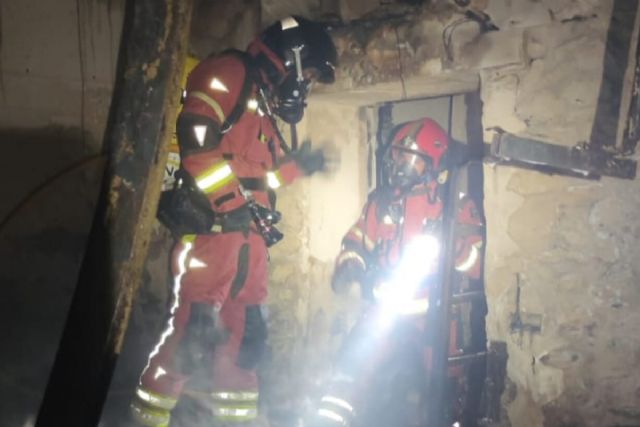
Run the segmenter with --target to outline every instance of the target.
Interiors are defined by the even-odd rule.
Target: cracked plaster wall
[[[606,178],[592,182],[501,167],[485,166],[485,206],[488,242],[485,274],[489,311],[487,329],[489,339],[507,341],[509,358],[507,369],[511,392],[502,398],[513,426],[605,426],[637,424],[640,419],[640,393],[638,371],[640,364],[640,315],[640,286],[637,266],[639,228],[635,213],[640,206],[638,181],[624,181]],[[600,85],[607,30],[612,2],[509,2],[492,2],[487,10],[500,26],[520,34],[522,61],[503,67],[481,70],[481,92],[484,103],[483,125],[485,129],[497,126],[514,133],[565,145],[572,145],[589,140]],[[510,331],[511,314],[515,312],[517,276],[520,280],[523,321],[541,319],[541,333]]]

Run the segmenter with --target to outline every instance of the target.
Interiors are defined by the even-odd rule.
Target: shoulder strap
[[[237,99],[236,103],[228,116],[221,126],[220,131],[221,134],[227,133],[240,118],[246,109],[247,104],[254,81],[253,75],[254,71],[253,67],[250,61],[250,57],[247,53],[234,49],[230,49],[223,52],[223,54],[234,55],[238,57],[243,63],[245,70],[245,76],[243,85]]]
[[[236,55],[242,62],[245,69],[245,76],[244,83],[235,105],[227,118],[222,125],[220,130],[220,134],[226,134],[240,118],[246,109],[247,103],[254,83],[261,90],[261,80],[257,68],[254,64],[251,56],[245,52],[234,49],[228,49],[221,54]],[[287,155],[291,150],[287,145],[273,117],[269,114],[267,114],[277,135],[281,148]],[[270,149],[272,156],[275,156],[275,146],[272,143]]]

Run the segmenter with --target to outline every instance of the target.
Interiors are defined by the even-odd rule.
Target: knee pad
[[[265,351],[267,335],[267,327],[262,313],[262,309],[260,305],[251,305],[246,307],[245,316],[245,325],[243,337],[236,365],[243,369],[254,369],[261,359]]]

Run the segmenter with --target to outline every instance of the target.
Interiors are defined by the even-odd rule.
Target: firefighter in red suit
[[[427,118],[399,126],[385,155],[384,161],[389,183],[371,194],[358,220],[343,238],[342,249],[337,258],[332,283],[333,290],[341,294],[355,282],[361,284],[365,295],[375,293],[376,279],[371,279],[371,272],[388,272],[397,267],[410,244],[422,236],[436,235],[441,241],[443,208],[438,187],[447,180],[446,157],[448,146],[448,136],[435,121]],[[319,425],[349,425],[367,397],[368,383],[389,351],[385,348],[394,342],[393,337],[371,337],[380,332],[380,324],[373,321],[379,314],[374,305],[356,324],[345,345],[336,367],[336,374],[327,394],[322,397],[316,420]],[[456,222],[464,225],[465,232],[457,235],[454,269],[476,280],[480,276],[482,257],[482,221],[473,202],[466,196],[461,196]],[[415,323],[419,323],[418,330],[428,328],[426,315],[429,299],[429,286],[423,286],[410,301],[401,303],[403,314],[415,316]],[[430,367],[430,348],[425,348],[424,361],[427,373]],[[449,351],[456,350],[453,341]]]
[[[289,17],[269,27],[249,45],[247,52],[230,51],[205,59],[194,68],[188,78],[181,111],[176,126],[182,167],[208,201],[215,214],[215,221],[209,232],[183,235],[173,251],[174,294],[168,322],[149,358],[140,380],[132,406],[134,417],[141,424],[151,426],[168,426],[171,414],[192,371],[193,359],[199,357],[209,364],[212,377],[210,393],[212,413],[207,425],[251,423],[257,416],[258,386],[255,368],[265,345],[266,329],[261,308],[267,296],[268,257],[267,246],[281,237],[269,242],[254,215],[260,213],[267,222],[273,219],[271,189],[322,169],[324,164],[323,153],[304,144],[298,151],[284,153],[272,114],[293,125],[302,118],[306,95],[312,81],[332,83],[337,52],[328,34],[320,24],[298,17]],[[210,348],[213,355],[207,355],[204,349]]]

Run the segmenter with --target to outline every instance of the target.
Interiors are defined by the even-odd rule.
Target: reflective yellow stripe
[[[267,182],[268,186],[272,189],[276,189],[282,186],[284,182],[280,173],[280,171],[270,171],[266,173]]]
[[[133,417],[140,425],[148,427],[168,427],[170,420],[170,412],[167,410],[155,410],[150,407],[139,405],[134,402],[130,407]]]
[[[215,164],[203,172],[195,178],[197,186],[206,193],[211,193],[221,188],[233,180],[235,176],[229,165],[226,161],[222,161]]]
[[[164,396],[144,389],[141,387],[137,387],[136,391],[136,395],[143,401],[153,406],[164,409],[170,410],[174,408],[177,402],[177,400],[168,396]]]
[[[194,97],[204,102],[212,108],[217,115],[221,123],[225,121],[225,115],[223,110],[219,103],[204,92],[196,91],[187,93],[187,97]]]
[[[193,234],[182,235],[181,241],[183,244],[190,243],[194,242],[197,235]]]

